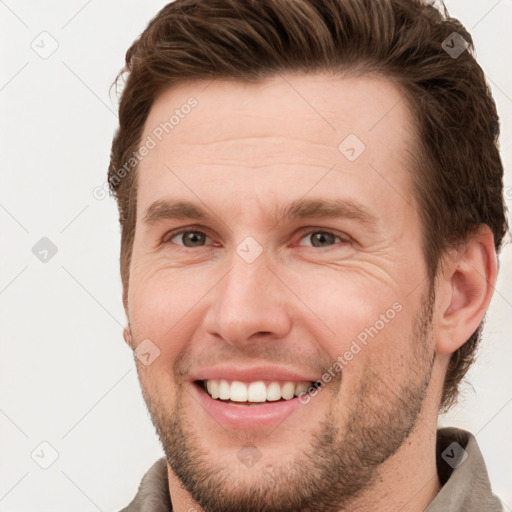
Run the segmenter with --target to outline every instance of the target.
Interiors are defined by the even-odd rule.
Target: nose
[[[205,316],[205,328],[208,333],[221,338],[226,342],[233,345],[243,345],[263,339],[270,340],[285,338],[293,325],[290,313],[292,309],[292,295],[283,283],[276,275],[276,269],[268,267],[268,261],[263,254],[255,261],[249,264],[235,254],[231,269],[212,291],[211,304]]]

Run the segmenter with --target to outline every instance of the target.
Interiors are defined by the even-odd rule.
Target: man
[[[166,455],[147,472],[132,503],[124,511],[228,512],[367,511],[499,511],[502,506],[491,490],[485,466],[474,436],[457,428],[437,429],[438,413],[456,403],[458,385],[471,363],[496,280],[498,255],[507,226],[502,191],[503,168],[497,148],[498,116],[481,69],[472,55],[472,38],[459,22],[420,0],[178,0],[162,9],[126,54],[127,76],[119,107],[120,125],[113,142],[108,179],[118,202],[122,230],[121,267],[127,323],[123,338],[132,347],[144,398]]]

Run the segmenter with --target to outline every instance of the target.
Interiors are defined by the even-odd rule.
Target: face
[[[151,355],[136,361],[143,394],[173,474],[199,505],[211,512],[338,510],[369,490],[414,429],[428,393],[433,355],[432,306],[421,244],[420,221],[408,171],[407,152],[414,148],[409,110],[399,91],[384,78],[289,74],[256,85],[223,81],[186,83],[163,93],[152,106],[142,140],[156,142],[139,165],[136,227],[130,271],[127,307],[129,326],[126,337],[134,348],[141,344]],[[163,124],[174,114],[173,126]]]

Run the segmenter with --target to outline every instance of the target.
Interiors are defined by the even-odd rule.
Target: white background
[[[1,121],[1,153],[0,220],[1,224],[0,301],[1,356],[0,368],[0,512],[118,511],[133,498],[143,473],[163,454],[143,402],[131,353],[121,338],[124,321],[118,263],[120,237],[114,199],[95,200],[91,191],[105,182],[112,136],[117,125],[115,96],[109,97],[109,87],[124,61],[125,51],[147,22],[167,2],[75,0],[66,2],[22,2],[0,1],[2,72],[0,79]],[[503,500],[506,510],[512,510],[512,383],[512,251],[509,244],[503,251],[498,285],[487,319],[484,342],[460,405],[440,422],[473,431],[484,454],[495,492]],[[474,36],[479,60],[487,75],[502,119],[502,145],[509,209],[512,197],[512,76],[508,66],[512,37],[512,0],[453,0],[446,3],[452,15],[461,19]],[[56,462],[44,471],[35,463],[30,454],[45,440],[60,454]],[[31,249],[45,235],[59,250],[47,263],[40,262]],[[57,51],[44,60],[30,47],[44,36],[46,49],[58,43]],[[49,460],[50,449],[43,447],[44,456]]]

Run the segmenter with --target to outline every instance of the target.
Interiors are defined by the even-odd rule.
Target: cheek
[[[137,342],[147,338],[153,341],[159,348],[167,364],[175,359],[192,336],[194,330],[197,326],[197,315],[202,305],[202,299],[213,284],[212,279],[200,271],[196,272],[189,269],[164,269],[154,270],[154,266],[139,264],[131,275],[128,298],[130,321],[131,327]]]
[[[308,317],[315,318],[324,325],[323,339],[331,341],[331,346],[338,356],[340,351],[344,351],[353,339],[363,332],[360,338],[364,338],[365,329],[373,326],[377,321],[379,330],[383,330],[392,323],[396,323],[397,311],[404,300],[399,291],[399,286],[394,282],[392,287],[389,282],[377,279],[365,272],[347,266],[343,269],[335,269],[326,268],[311,274],[304,272],[301,277],[296,277],[295,282],[288,280],[287,284],[316,316],[308,312]],[[325,325],[333,332],[325,331]],[[384,320],[380,319],[384,314]],[[398,306],[393,307],[397,302]]]
[[[412,338],[417,313],[421,307],[420,294],[409,295],[404,286],[395,285],[390,287],[388,282],[372,280],[361,273],[352,272],[339,273],[336,282],[331,274],[330,279],[322,280],[320,275],[312,282],[304,279],[298,295],[307,299],[306,303],[322,321],[315,316],[308,315],[312,320],[307,328],[308,332],[315,332],[332,362],[331,374],[342,372],[345,392],[354,393],[359,388],[363,374],[367,369],[386,385],[392,386],[394,379],[401,379],[409,370],[407,361],[411,360],[412,343],[421,342]],[[318,286],[318,282],[326,282],[326,286]],[[328,326],[332,332],[325,329],[324,324]]]

